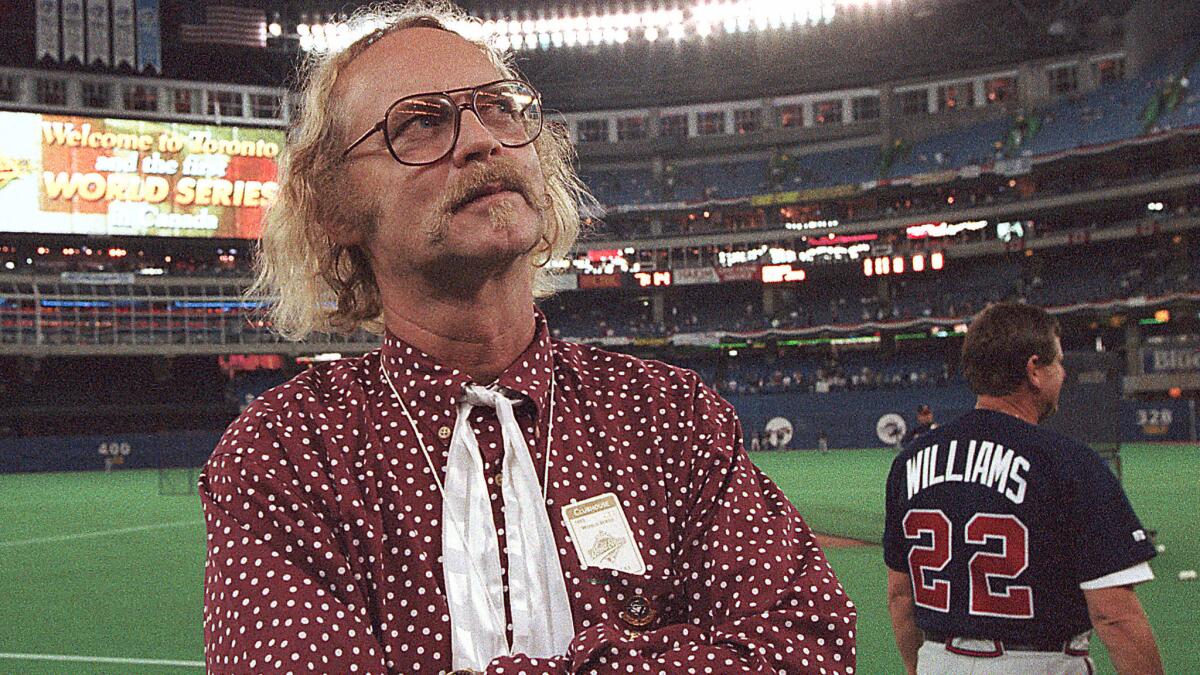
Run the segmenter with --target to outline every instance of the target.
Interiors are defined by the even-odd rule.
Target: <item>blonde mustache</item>
[[[430,243],[437,244],[445,240],[453,214],[461,207],[475,198],[491,184],[499,184],[502,189],[518,192],[528,204],[541,214],[549,209],[549,195],[539,189],[531,177],[514,162],[506,159],[495,159],[462,176],[448,186],[434,208],[431,220],[425,230]],[[489,219],[498,230],[513,224],[516,217],[515,207],[510,202],[502,201],[489,207]]]

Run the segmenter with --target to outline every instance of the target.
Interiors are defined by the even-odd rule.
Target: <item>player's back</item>
[[[1115,478],[1096,453],[1080,443],[999,412],[976,409],[952,423],[921,436],[897,457],[888,478],[885,556],[888,566],[912,576],[917,625],[928,633],[987,638],[1027,644],[1067,640],[1091,627],[1080,583],[1116,572],[1154,555]]]

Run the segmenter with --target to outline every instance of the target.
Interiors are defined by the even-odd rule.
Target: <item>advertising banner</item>
[[[87,65],[98,64],[106,66],[110,64],[111,50],[109,27],[110,20],[108,0],[87,0],[86,5],[87,45]]]
[[[64,62],[74,59],[81,64],[85,64],[85,44],[84,13],[83,0],[63,0],[62,11],[63,58]]]
[[[793,191],[789,191],[751,196],[750,203],[754,206],[766,206],[788,204],[804,201],[815,201],[847,197],[856,194],[861,190],[859,185],[838,185],[834,186]]]
[[[772,193],[752,196],[750,200],[751,206],[768,206],[780,204],[788,204],[800,201],[800,191],[788,191],[786,192]]]
[[[28,113],[0,112],[0,231],[62,234],[258,238],[264,210],[278,191],[276,160],[285,139],[281,130]]]
[[[805,189],[799,192],[799,199],[802,201],[812,201],[834,199],[852,196],[861,191],[859,185],[839,185],[827,187]]]
[[[716,272],[721,282],[725,283],[731,282],[759,280],[760,265],[751,264],[729,267],[716,268]]]
[[[1191,373],[1200,371],[1200,346],[1156,346],[1142,349],[1144,374],[1170,373]]]
[[[40,60],[46,58],[56,61],[60,60],[61,54],[59,19],[59,0],[37,0],[36,11],[36,58]]]
[[[582,289],[619,288],[623,287],[623,276],[620,274],[584,274],[577,276],[577,288]]]
[[[136,0],[137,68],[140,72],[150,70],[157,72],[162,72],[161,39],[161,34],[159,8],[159,0]]]
[[[1018,158],[998,160],[993,163],[993,172],[1005,176],[1018,176],[1027,174],[1032,171],[1032,158],[1024,157]]]
[[[97,272],[61,272],[60,279],[65,283],[70,283],[90,285],[131,285],[135,283],[136,275],[129,273]]]
[[[112,34],[113,64],[118,67],[126,65],[132,68],[136,66],[136,55],[133,0],[114,0],[112,10]]]
[[[971,179],[978,178],[982,173],[982,168],[978,165],[973,164],[958,168],[958,178],[963,179]]]
[[[911,176],[911,184],[915,186],[925,186],[954,181],[959,178],[959,174],[958,170],[946,170],[942,171],[922,173]]]
[[[673,270],[674,276],[674,284],[679,285],[712,284],[720,282],[720,278],[714,268],[710,267],[701,267],[699,268],[678,268]]]

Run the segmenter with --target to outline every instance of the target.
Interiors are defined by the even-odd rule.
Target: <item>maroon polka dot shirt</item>
[[[551,375],[556,383],[547,504],[571,604],[576,634],[567,653],[554,658],[500,656],[489,665],[488,673],[854,673],[856,612],[803,520],[779,489],[750,464],[735,411],[688,370],[552,339],[540,313],[535,340],[496,382],[524,401],[515,408],[540,479],[546,467]],[[465,374],[443,366],[389,334],[380,350],[313,368],[260,397],[230,426],[201,476],[201,493],[208,534],[204,602],[205,659],[211,673],[441,673],[451,669],[449,618],[441,565],[442,499],[422,451],[379,369],[385,367],[414,417],[439,473],[444,470]],[[582,567],[561,517],[562,505],[610,492],[618,495],[647,567],[644,575]],[[503,446],[495,409],[475,407],[471,419],[484,459],[507,583],[500,473]]]

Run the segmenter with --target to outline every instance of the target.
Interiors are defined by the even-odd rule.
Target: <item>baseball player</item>
[[[936,428],[937,428],[931,407],[926,404],[922,404],[917,407],[916,424],[906,432],[902,440],[902,444],[906,446],[918,437]]]
[[[896,457],[887,481],[884,553],[888,568],[888,602],[897,644],[909,674],[1093,673],[1087,644],[1093,628],[1104,643],[1119,673],[1162,674],[1161,656],[1133,586],[1154,578],[1147,562],[1156,552],[1115,477],[1093,449],[1036,425],[1056,409],[1064,377],[1059,324],[1039,307],[997,303],[981,313],[971,325],[963,345],[963,370],[977,398],[976,409],[954,422],[920,436]]]

